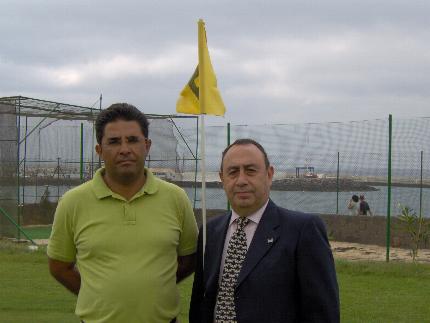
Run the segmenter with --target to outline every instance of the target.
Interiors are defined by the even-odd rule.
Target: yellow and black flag
[[[201,114],[223,116],[225,113],[225,107],[219,91],[217,87],[217,81],[211,62],[208,50],[204,21],[200,19],[198,23],[198,41],[199,63],[189,82],[185,86],[181,93],[176,105],[176,111],[180,113],[197,115]]]

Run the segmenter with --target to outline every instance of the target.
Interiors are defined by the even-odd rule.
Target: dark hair
[[[100,145],[104,134],[104,130],[107,123],[113,122],[118,120],[133,121],[137,121],[141,128],[142,132],[146,138],[148,138],[149,128],[148,130],[149,123],[144,113],[139,110],[134,106],[130,104],[126,103],[115,103],[110,106],[106,109],[101,111],[97,118],[95,123],[96,131],[96,135],[97,143]]]
[[[354,202],[358,202],[359,200],[358,196],[356,195],[352,195],[352,199]]]
[[[242,138],[244,139],[238,139],[231,144],[227,147],[225,149],[222,153],[222,158],[220,168],[220,169],[222,173],[223,161],[223,160],[226,154],[230,149],[232,147],[236,145],[253,145],[257,147],[262,153],[264,157],[264,160],[266,168],[269,168],[270,164],[267,154],[265,150],[262,146],[262,145],[255,141],[255,140],[247,138]]]

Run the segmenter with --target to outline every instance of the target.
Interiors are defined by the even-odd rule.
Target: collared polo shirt
[[[179,299],[176,284],[177,257],[196,253],[197,227],[191,205],[185,192],[177,186],[158,179],[146,168],[146,184],[129,201],[109,189],[102,177],[103,169],[99,169],[93,179],[67,192],[59,202],[56,212],[50,241],[48,247],[48,257],[65,262],[75,262],[81,275],[81,285],[75,312],[84,322],[168,322],[179,314]]]

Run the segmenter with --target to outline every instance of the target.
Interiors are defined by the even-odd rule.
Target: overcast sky
[[[394,118],[430,116],[430,1],[409,0],[309,1],[257,1],[251,0],[177,1],[80,1],[0,0],[0,96],[19,95],[80,105],[92,106],[102,92],[104,107],[116,102],[130,102],[147,113],[168,114],[176,113],[175,106],[179,93],[192,74],[197,63],[197,20],[205,19],[209,50],[227,112],[224,118],[209,117],[208,124],[267,124],[342,121],[369,119],[386,119],[391,112]]]

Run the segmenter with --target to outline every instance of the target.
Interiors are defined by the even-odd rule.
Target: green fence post
[[[230,123],[227,123],[227,148],[230,144],[231,135],[230,128]],[[229,202],[227,198],[227,210],[230,211],[231,207]]]
[[[84,151],[83,152],[84,139],[83,124],[81,121],[80,134],[80,179],[82,183],[83,181],[83,165]]]
[[[336,215],[338,215],[339,211],[339,179],[340,161],[340,154],[338,151],[337,156],[337,190],[336,207]]]
[[[26,175],[26,169],[27,145],[28,125],[28,118],[29,117],[25,116],[25,128],[24,147],[23,168],[22,188],[22,197],[20,205],[21,205],[18,220],[18,225],[21,226],[21,221],[24,215],[25,195]],[[20,231],[18,231],[18,241],[20,238]],[[37,186],[36,189],[37,191]]]
[[[60,197],[60,157],[57,157],[57,203]]]
[[[391,221],[391,174],[391,168],[392,146],[392,116],[390,113],[389,118],[389,129],[388,156],[388,163],[387,186],[387,204],[386,237],[386,261],[389,262],[390,258],[390,245],[391,237],[390,239],[391,231],[390,223]]]
[[[422,203],[423,179],[423,151],[421,151],[420,169],[420,194],[419,209],[419,213],[420,219],[422,216]]]
[[[24,205],[25,203],[25,193],[26,177],[26,173],[27,149],[27,145],[28,125],[28,118],[29,117],[25,116],[25,135],[24,148],[23,167],[23,172],[22,187],[23,187],[22,191],[22,195],[21,204]],[[18,224],[21,225],[20,221],[19,220]]]
[[[94,148],[95,130],[95,122],[93,119],[92,123],[92,127],[91,144],[91,163],[89,169],[89,176],[92,180],[94,173]]]
[[[21,97],[19,97],[18,102],[18,110],[17,131],[17,143],[16,141],[17,147],[17,171],[16,169],[17,175],[17,183],[16,181],[17,187],[17,217],[18,223],[20,223],[21,213],[22,210],[20,201],[21,197],[20,187],[21,183],[20,178],[21,175],[20,170],[20,153],[21,121]],[[21,232],[17,229],[17,238],[19,241]]]
[[[102,110],[102,94],[100,94],[99,103],[99,112],[103,111]],[[98,169],[102,167],[102,164],[100,155],[98,155]],[[92,148],[94,149],[93,146]]]

